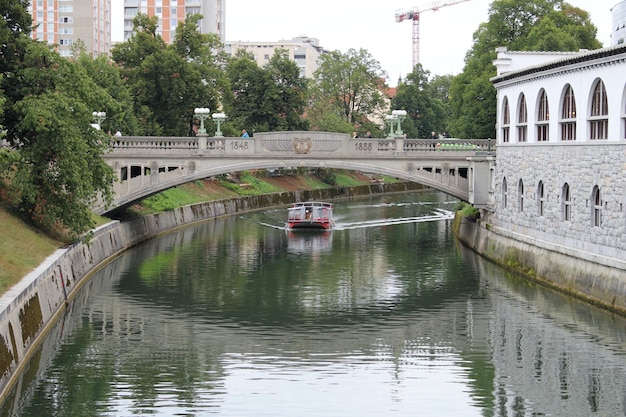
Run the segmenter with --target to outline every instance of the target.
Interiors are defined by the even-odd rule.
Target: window
[[[576,105],[574,93],[572,87],[568,84],[566,87],[564,96],[563,96],[561,116],[561,140],[564,141],[576,140]]]
[[[60,23],[66,24],[71,23],[73,22],[73,18],[71,17],[60,17]]]
[[[518,212],[523,212],[523,206],[524,192],[524,188],[522,179],[520,179],[518,185]]]
[[[502,135],[501,140],[504,144],[509,142],[510,128],[510,117],[508,99],[505,95],[503,102],[502,119],[502,129],[501,133]]]
[[[525,100],[525,95],[521,94],[518,108],[517,129],[518,136],[517,138],[518,142],[527,142],[527,125],[528,121],[527,112],[527,108]]]
[[[539,98],[537,118],[537,141],[540,142],[549,140],[549,113],[548,98],[546,92],[542,88]]]
[[[602,204],[599,186],[594,186],[591,199],[592,203],[591,212],[591,222],[592,226],[601,226],[602,222],[601,214]]]
[[[545,195],[544,185],[542,181],[539,181],[539,183],[537,189],[537,214],[540,216],[544,216],[545,204],[546,200]]]
[[[604,84],[601,80],[598,80],[593,91],[593,94],[589,118],[590,140],[602,139],[608,139],[608,101],[606,91]]]
[[[508,189],[507,184],[506,177],[503,178],[502,187],[502,208],[506,209],[508,201],[507,200],[507,193]]]
[[[625,87],[622,109],[622,139],[626,139],[626,89]]]
[[[571,221],[571,197],[569,184],[565,183],[562,189],[562,221]]]

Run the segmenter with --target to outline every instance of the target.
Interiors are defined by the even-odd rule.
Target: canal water
[[[625,416],[626,412],[626,320],[516,277],[476,256],[454,240],[450,217],[456,201],[441,193],[426,191],[336,202],[336,230],[326,233],[288,233],[284,228],[286,209],[272,209],[209,221],[150,241],[130,251],[98,272],[75,300],[31,362],[22,381],[0,411],[0,415],[55,416],[344,416]]]

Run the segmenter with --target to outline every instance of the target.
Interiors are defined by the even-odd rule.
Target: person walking
[[[243,128],[241,137],[244,138],[248,138],[250,137],[246,129],[244,129]]]

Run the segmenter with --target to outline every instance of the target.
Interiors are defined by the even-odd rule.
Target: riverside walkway
[[[112,206],[106,207],[101,202],[94,206],[94,212],[101,214],[128,205],[148,196],[181,184],[222,174],[247,170],[294,168],[326,168],[345,169],[384,175],[419,183],[444,192],[479,207],[487,207],[491,200],[490,192],[491,170],[495,156],[489,140],[425,139],[406,139],[402,137],[382,139],[352,139],[346,134],[310,131],[256,133],[253,138],[210,137],[203,135],[192,137],[116,137],[112,139],[112,150],[103,157],[114,170],[119,180],[114,185],[114,200]]]

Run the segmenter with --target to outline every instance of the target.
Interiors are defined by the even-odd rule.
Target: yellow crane
[[[412,33],[412,43],[413,53],[412,57],[413,63],[413,69],[419,62],[420,27],[420,14],[425,11],[436,11],[443,7],[450,6],[471,0],[441,0],[439,1],[435,1],[430,4],[427,4],[415,7],[409,10],[398,10],[395,15],[396,22],[401,22],[405,20],[413,20]]]

